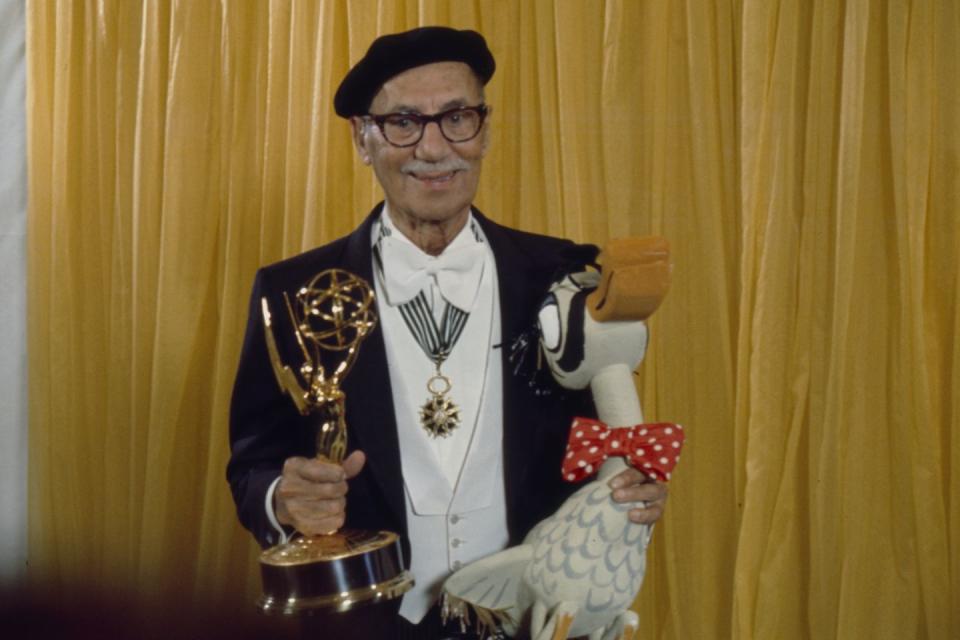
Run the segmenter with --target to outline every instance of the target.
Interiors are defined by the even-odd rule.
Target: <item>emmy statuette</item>
[[[337,269],[329,269],[318,274],[297,292],[293,301],[284,293],[286,306],[303,359],[298,375],[282,361],[274,334],[271,314],[266,298],[260,299],[267,346],[275,375],[282,390],[289,395],[300,413],[317,417],[316,453],[318,457],[340,464],[347,450],[347,433],[344,412],[345,395],[339,386],[356,359],[361,343],[377,324],[373,306],[374,294],[368,283],[351,273]],[[260,557],[263,592],[258,604],[262,612],[295,615],[318,611],[346,611],[360,605],[396,598],[413,587],[413,578],[403,567],[398,534],[386,531],[373,532],[344,529],[327,534],[300,537],[265,550]],[[333,369],[324,366],[323,355],[328,359],[340,357]]]

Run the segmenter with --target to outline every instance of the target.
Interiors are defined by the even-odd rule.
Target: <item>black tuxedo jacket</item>
[[[296,455],[309,457],[315,454],[314,424],[310,416],[301,416],[276,383],[266,347],[260,299],[266,297],[272,311],[274,331],[283,361],[296,371],[302,361],[284,306],[283,291],[292,295],[318,272],[335,267],[349,271],[372,283],[371,227],[383,208],[379,204],[357,230],[335,242],[258,270],[251,298],[248,323],[232,399],[230,428],[231,456],[226,472],[242,523],[264,547],[279,542],[266,517],[264,502],[268,486],[280,473],[285,458]],[[560,468],[572,415],[594,415],[588,394],[536,397],[526,380],[513,375],[507,359],[510,341],[533,324],[550,283],[567,262],[575,246],[572,242],[508,229],[489,220],[474,209],[474,215],[486,235],[496,258],[500,299],[503,364],[503,448],[508,522],[511,544],[519,543],[533,525],[554,511],[575,488],[562,481]],[[357,360],[341,386],[346,396],[346,419],[348,426],[348,451],[363,449],[368,461],[360,474],[350,482],[346,527],[395,531],[403,536],[405,557],[409,557],[399,445],[382,330],[376,328],[362,344]]]

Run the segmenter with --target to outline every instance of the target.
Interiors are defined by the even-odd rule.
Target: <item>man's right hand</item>
[[[288,458],[284,464],[281,478],[274,494],[274,504],[277,520],[282,524],[291,526],[306,536],[331,533],[342,527],[345,521],[347,482],[361,471],[365,463],[365,454],[358,450],[350,454],[340,465],[317,458],[311,459],[300,457]]]

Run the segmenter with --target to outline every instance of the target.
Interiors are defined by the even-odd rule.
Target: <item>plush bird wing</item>
[[[501,626],[509,635],[514,633],[528,603],[522,604],[522,575],[532,557],[533,549],[530,545],[522,544],[473,562],[452,575],[444,584],[444,616],[461,619],[462,624],[471,619],[482,636]]]
[[[625,514],[632,506],[612,502],[609,486],[601,482],[592,482],[578,491],[552,516],[541,522],[528,536],[525,543],[533,548],[532,557],[525,570],[524,580],[535,598],[551,608],[562,603],[576,602],[580,604],[580,610],[570,636],[586,634],[605,626],[631,604],[642,581],[645,567],[645,550],[650,534],[650,527],[630,523]]]

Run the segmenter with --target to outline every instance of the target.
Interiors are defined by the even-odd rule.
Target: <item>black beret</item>
[[[334,106],[337,114],[343,118],[366,114],[373,98],[387,80],[409,69],[434,62],[453,61],[464,62],[472,68],[483,84],[487,83],[495,71],[495,62],[483,36],[473,30],[457,30],[446,27],[423,27],[400,33],[381,36],[372,43],[364,57],[350,70],[341,83],[334,97]]]

